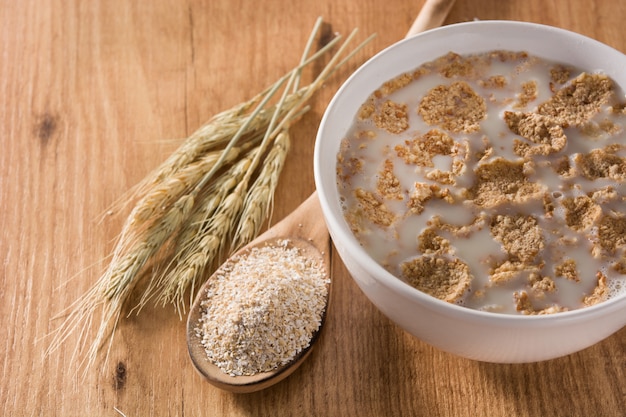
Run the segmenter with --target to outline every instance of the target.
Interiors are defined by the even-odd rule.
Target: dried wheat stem
[[[77,301],[59,329],[54,335],[48,353],[53,351],[64,342],[75,329],[82,329],[75,353],[82,350],[86,342],[85,331],[90,325],[97,310],[102,307],[102,314],[96,335],[88,350],[88,354],[81,363],[93,364],[97,352],[100,348],[102,341],[106,339],[107,333],[113,331],[117,325],[123,305],[137,283],[137,273],[159,249],[164,241],[168,239],[173,231],[179,227],[192,209],[194,202],[193,198],[189,196],[184,196],[176,202],[173,206],[159,222],[149,227],[146,231],[147,238],[137,240],[129,252],[119,257],[116,261],[111,263],[109,267],[92,288]]]
[[[309,37],[305,46],[300,62],[301,67],[297,71],[296,78],[293,87],[293,92],[296,92],[299,88],[300,78],[302,71],[302,67],[307,60],[313,45],[315,39],[315,35],[318,33],[323,21],[322,17],[317,17],[316,21]]]
[[[183,223],[187,218],[194,204],[194,196],[186,195],[179,199],[160,221],[147,229],[144,236],[139,236],[129,251],[111,262],[110,267],[105,273],[101,281],[103,294],[106,299],[111,299],[115,297],[124,297],[128,295],[136,282],[136,276],[148,261]]]

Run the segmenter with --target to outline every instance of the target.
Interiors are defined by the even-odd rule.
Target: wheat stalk
[[[306,103],[332,73],[367,42],[369,38],[341,60],[342,56],[357,30],[352,32],[334,54],[316,79],[307,86],[299,87],[301,70],[336,45],[342,37],[338,36],[317,52],[309,56],[309,50],[322,22],[319,18],[299,64],[266,90],[247,101],[215,116],[186,139],[176,151],[134,188],[127,197],[137,201],[123,226],[108,267],[95,284],[81,297],[64,310],[65,320],[52,335],[52,342],[45,355],[57,349],[75,330],[79,330],[78,342],[74,355],[79,355],[89,343],[86,357],[78,362],[90,368],[105,340],[109,341],[109,350],[123,310],[149,264],[156,267],[161,257],[170,256],[170,262],[151,275],[138,304],[129,311],[139,311],[152,297],[162,303],[173,303],[181,314],[184,310],[185,293],[190,290],[193,298],[195,289],[215,261],[234,247],[242,245],[256,236],[271,209],[273,194],[289,148],[288,128],[307,110]],[[87,335],[98,310],[102,310],[96,333],[90,344]],[[282,87],[283,92],[276,104],[269,104]]]
[[[130,224],[136,224],[148,221],[156,216],[158,211],[163,211],[170,207],[172,203],[192,190],[202,176],[203,177],[207,170],[214,166],[218,160],[222,155],[222,151],[214,151],[205,155],[198,160],[191,163],[164,179],[154,187],[147,194],[137,205],[129,217]],[[236,160],[243,148],[233,148],[226,154],[225,163],[230,163]]]
[[[251,187],[244,202],[244,208],[236,231],[232,242],[233,249],[238,249],[254,239],[259,233],[264,222],[269,216],[273,202],[274,193],[290,147],[290,139],[288,131],[284,131],[279,134],[276,139],[273,147],[268,154],[263,167],[258,177]]]
[[[96,342],[91,344],[86,357],[78,362],[92,364],[95,360],[102,341],[106,339],[111,323],[115,323],[110,333],[111,339],[120,317],[123,306],[137,284],[136,277],[138,273],[171,235],[183,222],[187,217],[194,204],[194,200],[192,196],[187,195],[180,198],[163,217],[160,221],[145,229],[143,236],[138,236],[136,241],[129,244],[130,248],[126,253],[117,255],[96,285],[75,303],[64,322],[66,325],[61,327],[55,335],[47,354],[63,343],[76,328],[86,329],[91,323],[95,312],[99,307],[103,308],[102,318],[95,337]],[[79,349],[85,345],[85,335],[81,333],[78,344]],[[81,322],[86,322],[81,326]]]
[[[165,280],[168,285],[164,287],[160,300],[164,303],[170,302],[177,306],[180,315],[185,311],[185,294],[191,286],[191,293],[195,295],[195,288],[207,267],[227,248],[231,230],[239,218],[243,205],[245,190],[243,183],[239,183],[233,192],[227,195],[222,203],[208,221],[200,227],[193,241],[189,242],[184,251],[180,253],[180,260],[176,267],[168,271]]]
[[[138,305],[139,309],[146,305],[149,300],[154,297],[163,305],[170,303],[180,306],[183,292],[188,288],[192,286],[192,293],[202,271],[208,266],[221,249],[221,240],[205,235],[213,219],[224,215],[217,210],[224,210],[229,206],[225,202],[227,198],[236,188],[250,167],[253,157],[259,151],[256,146],[212,184],[205,197],[200,201],[180,232],[175,238],[173,244],[174,255],[165,268],[162,273],[157,273],[146,289]]]

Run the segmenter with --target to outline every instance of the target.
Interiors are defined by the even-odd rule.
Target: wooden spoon
[[[289,240],[289,247],[297,247],[302,255],[307,257],[320,265],[327,277],[329,276],[330,256],[330,239],[322,215],[321,206],[315,192],[310,197],[288,216],[261,235],[252,242],[237,252],[234,256],[242,255],[249,252],[251,248],[274,244],[282,240]],[[201,303],[205,296],[207,280],[195,300],[188,317],[187,326],[187,338],[188,350],[192,361],[198,371],[212,384],[222,389],[238,393],[244,393],[256,391],[266,388],[280,381],[290,375],[308,356],[319,335],[324,322],[327,308],[325,309],[320,328],[313,336],[308,347],[303,350],[288,364],[271,371],[259,373],[252,376],[230,376],[208,360],[204,349],[196,332],[202,312]],[[330,287],[326,293],[330,296]],[[326,299],[326,306],[330,305]]]
[[[308,347],[303,350],[289,363],[271,371],[259,373],[252,376],[230,376],[208,360],[205,350],[196,332],[202,313],[201,304],[205,296],[207,285],[212,278],[211,276],[199,291],[189,314],[187,324],[187,340],[189,355],[198,372],[212,384],[224,390],[239,393],[247,393],[261,390],[275,384],[288,376],[296,370],[308,356],[318,338],[326,316],[331,292],[329,288],[326,306],[320,327],[313,336]],[[235,254],[237,256],[247,253],[254,247],[275,244],[279,241],[288,240],[291,246],[299,249],[301,254],[308,257],[322,267],[328,278],[330,267],[330,237],[324,222],[321,208],[316,192],[315,192],[292,213]],[[426,0],[421,10],[406,36],[407,37],[441,25],[455,0]],[[232,261],[228,260],[225,265]]]

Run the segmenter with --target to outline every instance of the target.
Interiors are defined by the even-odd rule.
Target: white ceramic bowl
[[[566,355],[586,348],[609,336],[626,325],[626,295],[614,298],[591,307],[557,314],[540,316],[523,316],[483,312],[440,301],[417,290],[392,275],[368,256],[351,232],[342,214],[336,182],[336,164],[339,147],[359,107],[371,93],[384,82],[400,74],[413,69],[452,50],[460,54],[475,53],[499,49],[527,51],[532,55],[566,63],[588,70],[601,70],[622,86],[626,86],[626,55],[596,41],[578,34],[548,26],[510,21],[480,21],[452,25],[432,30],[401,41],[384,50],[367,62],[352,75],[339,90],[326,110],[317,135],[314,160],[315,180],[325,219],[337,251],[354,279],[366,296],[389,318],[411,334],[439,349],[467,358],[491,362],[514,363],[541,361]]]

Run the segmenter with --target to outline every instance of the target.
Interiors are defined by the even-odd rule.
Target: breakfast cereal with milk
[[[626,216],[622,210],[626,197],[626,117],[624,93],[610,78],[599,72],[587,72],[521,52],[494,51],[463,56],[452,52],[391,80],[373,92],[361,107],[338,153],[337,182],[345,218],[364,249],[391,273],[416,288],[439,299],[484,311],[530,315],[556,313],[596,304],[626,289]]]

